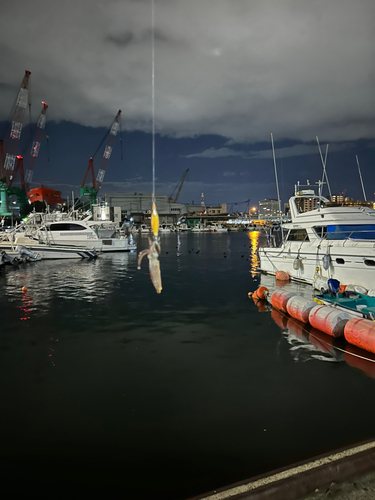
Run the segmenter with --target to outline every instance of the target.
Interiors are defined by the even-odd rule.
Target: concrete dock
[[[339,450],[334,453],[323,455],[302,463],[234,484],[228,487],[209,492],[203,495],[197,496],[189,500],[225,500],[229,499],[254,500],[322,500],[328,498],[334,498],[338,500],[350,500],[354,499],[369,500],[375,498],[375,441],[370,441],[348,448]]]

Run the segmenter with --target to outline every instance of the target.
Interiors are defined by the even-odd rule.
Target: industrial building
[[[105,195],[105,202],[104,206],[98,206],[94,207],[94,218],[97,220],[113,220],[116,222],[133,219],[134,223],[138,224],[147,222],[151,213],[152,197],[152,193],[136,193],[109,193]],[[156,195],[155,199],[161,225],[162,223],[176,223],[183,215],[216,216],[223,216],[225,219],[227,215],[227,206],[224,202],[216,206],[212,206],[204,207],[199,204],[186,204],[173,202],[170,197],[163,195]]]
[[[267,199],[259,201],[259,213],[258,217],[260,220],[271,221],[278,220],[280,217],[279,203],[278,200],[272,199]]]

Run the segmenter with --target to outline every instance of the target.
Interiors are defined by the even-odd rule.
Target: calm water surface
[[[260,278],[253,268],[258,264],[256,250],[262,239],[259,232],[246,233],[162,235],[161,264],[164,290],[161,295],[156,295],[149,278],[146,261],[138,272],[135,252],[100,256],[96,261],[44,261],[3,270],[0,275],[0,371],[1,375],[0,456],[3,475],[2,488],[15,487],[38,493],[40,498],[66,494],[100,491],[132,499],[184,499],[339,447],[375,437],[373,419],[374,364],[356,362],[302,330],[301,326],[266,310],[262,314],[246,294],[258,287]],[[146,248],[147,239],[139,236],[139,249]],[[274,285],[273,278],[262,277],[262,284]],[[21,290],[24,285],[29,289],[24,295]],[[311,295],[311,287],[303,292]]]

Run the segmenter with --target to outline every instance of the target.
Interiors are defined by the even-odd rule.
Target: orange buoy
[[[290,298],[287,303],[286,308],[289,315],[303,323],[309,323],[309,314],[311,310],[316,306],[315,302],[311,300],[300,296],[296,295]]]
[[[22,287],[22,292],[25,293],[27,292],[27,287],[25,286]]]
[[[352,318],[346,323],[344,331],[345,338],[349,343],[373,353],[375,353],[375,323],[369,320],[361,318]]]
[[[296,296],[296,294],[292,292],[288,292],[280,290],[281,291],[276,291],[272,293],[271,300],[271,302],[272,306],[284,312],[288,311],[287,310],[286,307],[287,303],[291,297]]]
[[[290,274],[284,271],[276,271],[275,275],[276,279],[276,280],[285,281],[289,281],[290,279]]]
[[[309,321],[312,326],[317,329],[333,337],[342,337],[344,334],[344,328],[346,324],[351,317],[348,313],[333,308],[329,306],[316,305],[315,307],[310,310],[309,317]]]
[[[261,299],[262,300],[266,298],[267,295],[268,297],[269,291],[266,287],[262,286],[261,286],[252,294],[253,298]]]

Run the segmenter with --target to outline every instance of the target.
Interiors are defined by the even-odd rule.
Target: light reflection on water
[[[260,262],[259,257],[259,249],[260,235],[260,231],[250,231],[249,230],[248,235],[250,242],[250,248],[251,270],[251,274],[253,278],[255,276],[260,273],[257,271],[259,267]]]

